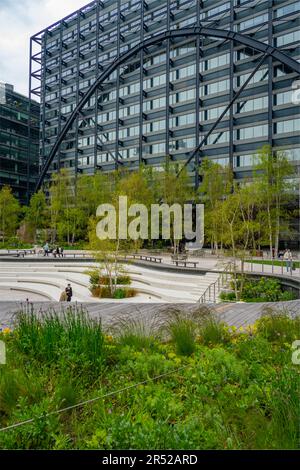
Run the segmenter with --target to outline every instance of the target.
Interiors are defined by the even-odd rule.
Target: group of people
[[[44,257],[48,257],[50,252],[54,257],[64,257],[64,252],[63,248],[58,246],[54,248],[50,248],[48,243],[47,241],[43,247],[44,255]]]
[[[290,249],[286,249],[283,254],[283,258],[286,262],[286,266],[287,272],[291,272],[292,274],[293,266],[293,257]]]

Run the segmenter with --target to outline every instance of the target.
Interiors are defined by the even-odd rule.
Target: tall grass
[[[182,355],[189,356],[193,354],[196,348],[196,333],[195,324],[192,318],[191,318],[184,312],[179,309],[174,308],[167,311],[168,319],[166,324],[166,328],[169,335],[175,347],[177,354]]]
[[[257,321],[257,332],[269,341],[274,342],[286,343],[285,342],[291,343],[295,340],[300,338],[300,316],[293,319],[284,311],[277,311],[268,307],[264,309],[262,317]]]
[[[151,349],[158,338],[158,331],[156,325],[156,317],[152,318],[146,318],[142,317],[140,312],[137,312],[137,317],[129,315],[125,316],[119,316],[113,325],[110,330],[117,340],[118,344],[121,346],[129,346],[137,350]]]
[[[22,312],[17,315],[17,323],[15,333],[15,344],[19,351],[28,356],[43,364],[63,363],[68,366],[92,369],[96,372],[100,370],[104,361],[104,338],[100,321],[92,320],[84,310],[71,307],[59,314],[53,311],[38,315],[33,312],[29,314]]]
[[[177,353],[180,354],[189,356],[195,351],[196,345],[196,339],[206,345],[225,344],[230,340],[230,335],[225,324],[220,321],[214,314],[213,310],[206,306],[200,306],[188,312],[177,309],[171,309],[168,311],[167,330],[172,341],[175,345]]]

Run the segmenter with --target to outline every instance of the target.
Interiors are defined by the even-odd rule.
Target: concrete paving
[[[68,283],[72,284],[74,294],[73,301],[84,302],[103,302],[103,299],[93,299],[89,289],[89,276],[88,271],[97,267],[96,263],[88,263],[74,262],[70,264],[66,261],[37,263],[29,259],[20,263],[0,261],[0,299],[4,301],[17,300],[24,300],[24,295],[31,301],[36,300],[34,296],[40,296],[47,300],[59,301],[61,293]],[[125,299],[128,303],[145,301],[176,302],[196,302],[209,285],[217,280],[219,274],[215,272],[200,272],[196,275],[185,272],[178,272],[158,271],[152,267],[136,266],[127,263],[123,268],[130,276],[132,280],[131,286],[139,293],[136,297]]]

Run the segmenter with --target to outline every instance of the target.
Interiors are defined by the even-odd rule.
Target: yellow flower
[[[11,333],[11,329],[7,327],[3,329],[2,333],[6,335]]]
[[[113,341],[113,337],[110,335],[106,335],[106,339],[108,342],[112,342]]]

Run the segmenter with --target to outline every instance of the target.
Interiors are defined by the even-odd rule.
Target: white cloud
[[[18,92],[28,95],[29,69],[29,41],[31,36],[40,31],[76,10],[89,3],[88,0],[24,0],[0,0],[0,29],[1,33],[0,40],[0,81],[13,84]]]

